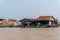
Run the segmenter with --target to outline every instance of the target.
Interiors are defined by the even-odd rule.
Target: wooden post
[[[49,25],[51,25],[51,21],[49,21]]]
[[[27,25],[30,26],[30,23],[28,21]]]

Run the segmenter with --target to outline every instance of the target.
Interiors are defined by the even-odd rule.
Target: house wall
[[[55,21],[54,20],[51,16],[50,19],[49,20]]]

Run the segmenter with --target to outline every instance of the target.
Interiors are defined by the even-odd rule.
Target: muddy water
[[[0,40],[60,40],[60,27],[56,28],[0,28]]]

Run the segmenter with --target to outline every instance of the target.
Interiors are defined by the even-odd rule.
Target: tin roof
[[[35,19],[36,18],[23,18],[31,21],[35,21],[46,20],[50,20],[51,17],[54,21],[57,21],[57,19],[56,19],[52,16],[39,16],[39,17]]]
[[[49,20],[51,18],[55,19],[54,20],[56,19],[52,16],[40,16],[36,19],[39,20]]]

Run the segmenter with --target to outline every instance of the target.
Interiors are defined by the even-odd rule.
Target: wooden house
[[[41,24],[46,25],[52,25],[56,26],[58,23],[57,24],[58,20],[59,19],[56,19],[52,16],[38,16],[40,17],[33,19],[35,18],[25,18],[21,20],[20,21],[25,25],[32,26],[36,26]]]

